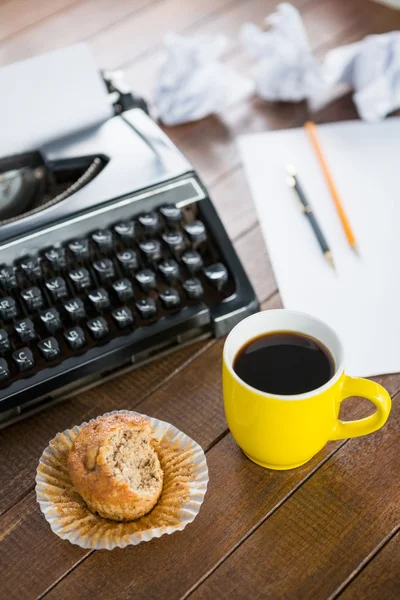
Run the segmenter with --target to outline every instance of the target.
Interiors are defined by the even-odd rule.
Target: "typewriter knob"
[[[112,313],[112,317],[119,328],[124,328],[134,323],[134,321],[131,310],[127,306],[115,309]]]
[[[87,322],[87,326],[92,336],[95,340],[99,340],[107,336],[109,331],[107,322],[105,318],[100,316],[90,320]]]
[[[159,211],[165,220],[168,224],[175,224],[180,222],[182,218],[182,213],[181,209],[174,205],[166,205],[161,207],[160,207]]]
[[[200,269],[201,269],[203,265],[203,261],[201,255],[195,250],[187,250],[182,256],[182,261],[190,273],[194,273]]]
[[[24,371],[29,369],[34,366],[34,359],[32,351],[26,347],[14,351],[12,355],[13,359],[16,364],[19,371]]]
[[[178,263],[173,259],[167,259],[159,264],[159,270],[160,272],[166,280],[166,281],[170,282],[174,281],[179,278],[180,271]]]
[[[170,287],[162,291],[160,291],[159,296],[164,307],[164,308],[169,309],[175,308],[179,306],[181,301],[180,302],[180,297],[178,292],[174,287]]]
[[[150,212],[139,216],[139,221],[144,229],[145,233],[152,234],[157,232],[160,226],[159,215],[154,211]]]
[[[172,252],[179,252],[185,248],[185,241],[183,236],[180,231],[167,231],[162,236],[163,241]]]
[[[143,269],[136,274],[136,279],[141,288],[145,291],[156,288],[156,275],[152,270],[148,269]]]
[[[146,240],[140,243],[140,249],[149,261],[155,261],[161,259],[161,246],[160,242],[156,239],[152,239]]]
[[[204,274],[209,283],[218,290],[220,291],[225,284],[228,280],[228,273],[226,267],[221,263],[219,262],[212,265],[208,266],[204,268]]]
[[[4,265],[0,266],[0,285],[4,290],[8,290],[13,288],[17,286],[17,282],[15,273],[13,267]]]
[[[152,317],[157,314],[157,309],[155,301],[150,297],[146,297],[141,299],[136,302],[136,307],[142,319],[147,319]]]
[[[197,220],[190,223],[184,224],[184,228],[192,244],[199,244],[207,239],[207,234],[206,229],[204,225],[201,221]]]
[[[134,241],[136,236],[135,225],[134,221],[125,221],[119,223],[114,226],[114,230],[122,242],[128,244]]]
[[[93,263],[93,266],[101,281],[105,281],[110,278],[111,278],[115,275],[115,271],[113,262],[109,258],[105,258],[100,260]]]
[[[41,269],[39,261],[36,257],[31,256],[27,256],[20,261],[19,265],[24,273],[28,279],[33,280],[41,276]]]
[[[27,288],[21,291],[21,296],[27,306],[28,310],[34,310],[42,308],[43,304],[43,297],[41,291],[38,287],[34,286],[35,287]]]
[[[54,337],[50,337],[39,341],[38,346],[39,349],[44,358],[49,361],[53,360],[60,355],[60,349],[59,345],[57,341]]]
[[[82,348],[86,343],[85,334],[81,327],[75,326],[65,331],[63,335],[65,340],[70,348],[74,350]]]
[[[133,250],[129,249],[125,249],[117,253],[117,259],[120,265],[124,271],[128,272],[137,269],[138,265],[138,258],[136,254]]]
[[[66,267],[66,263],[65,248],[58,248],[52,247],[45,251],[44,255],[51,267],[52,267],[56,270]]]
[[[85,260],[85,259],[89,258],[90,251],[89,248],[89,241],[86,239],[76,239],[69,242],[68,246],[75,259],[79,261]]]
[[[195,278],[191,278],[183,282],[183,287],[187,295],[191,299],[200,299],[203,295],[204,292],[203,287],[199,279]]]
[[[113,239],[112,232],[106,228],[102,230],[97,230],[92,234],[92,238],[98,248],[102,252],[107,252],[111,250],[113,245]]]

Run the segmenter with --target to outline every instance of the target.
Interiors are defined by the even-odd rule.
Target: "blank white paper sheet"
[[[43,144],[101,123],[113,115],[113,109],[109,102],[107,89],[99,70],[89,49],[85,44],[78,44],[38,56],[0,68],[0,158],[39,149]]]
[[[400,118],[390,118],[376,125],[353,121],[318,126],[318,136],[358,243],[359,257],[349,246],[320,167],[304,128],[241,136],[239,146],[264,237],[285,308],[303,311],[322,319],[335,329],[344,343],[346,372],[354,376],[369,376],[400,371]],[[336,267],[335,273],[323,256],[309,223],[300,210],[297,198],[285,181],[285,167],[289,162],[296,166],[299,179],[332,251]]]

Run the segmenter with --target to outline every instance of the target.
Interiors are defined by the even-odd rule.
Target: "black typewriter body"
[[[10,422],[82,389],[183,345],[208,336],[224,336],[238,321],[259,309],[255,294],[204,186],[187,160],[143,110],[137,108],[120,113],[97,127],[44,146],[41,152],[0,160],[0,173],[20,168],[21,202],[21,215],[12,215],[4,203],[0,226],[0,423]],[[27,207],[25,195],[37,197],[41,185],[40,202],[34,201]],[[28,164],[27,181],[21,181]]]

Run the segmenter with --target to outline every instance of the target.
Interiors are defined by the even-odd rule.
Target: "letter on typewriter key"
[[[14,328],[19,338],[23,342],[27,342],[36,338],[36,333],[34,325],[31,319],[27,318],[19,321],[15,323]]]
[[[174,205],[166,205],[159,208],[160,212],[163,217],[168,224],[175,224],[180,222],[182,218],[182,213],[181,209]]]
[[[165,243],[172,252],[179,252],[185,248],[185,243],[183,235],[180,231],[171,231],[163,233],[162,238]]]
[[[140,270],[136,275],[136,279],[140,286],[145,291],[156,288],[156,275],[152,270],[148,269]]]
[[[4,329],[0,329],[0,352],[2,352],[6,351],[10,348],[10,344],[8,334]]]
[[[195,278],[191,278],[183,282],[183,287],[187,295],[191,299],[200,299],[203,295],[204,292],[203,287],[199,279]]]
[[[112,311],[112,316],[115,322],[120,329],[125,328],[133,323],[133,318],[132,313],[129,308],[125,307],[121,307]]]
[[[0,382],[5,380],[9,378],[10,377],[10,373],[7,362],[4,358],[0,358]]]
[[[69,242],[68,247],[76,260],[81,261],[88,259],[90,254],[89,243],[88,239],[76,239]]]
[[[116,281],[112,285],[112,286],[120,301],[125,301],[131,299],[134,295],[132,283],[129,279],[124,278]]]
[[[4,290],[8,290],[17,287],[17,282],[15,273],[12,266],[1,265],[0,268],[0,285]]]
[[[20,261],[19,265],[27,278],[30,280],[34,281],[36,278],[41,277],[41,269],[39,261],[36,257],[27,256]]]
[[[142,252],[149,262],[159,260],[161,257],[161,245],[159,241],[155,239],[146,240],[142,241],[139,245]]]
[[[107,336],[108,332],[108,325],[106,320],[102,317],[98,317],[88,321],[87,326],[93,338],[97,340],[101,339]]]
[[[184,224],[184,228],[192,244],[199,244],[207,239],[207,234],[206,229],[204,225],[201,221],[197,220],[190,223]]]
[[[190,273],[194,273],[201,269],[203,265],[203,261],[201,255],[195,250],[187,250],[182,256],[182,261]]]
[[[56,359],[60,354],[60,349],[59,345],[57,341],[54,337],[50,337],[39,341],[38,346],[40,351],[46,360],[50,361]]]
[[[43,299],[41,291],[38,287],[34,286],[33,287],[25,289],[21,291],[21,296],[25,303],[29,311],[36,310],[42,308],[43,304]]]
[[[222,288],[228,280],[228,273],[226,268],[223,264],[219,262],[204,268],[204,274],[208,281],[215,287],[219,290],[223,289]]]
[[[88,293],[89,299],[96,310],[100,311],[106,309],[110,306],[110,302],[108,292],[103,288],[99,288],[95,290]]]
[[[113,262],[108,258],[104,258],[93,263],[93,266],[101,281],[103,282],[110,278],[111,278],[115,275],[115,271]]]
[[[0,298],[0,318],[5,321],[11,320],[18,315],[18,308],[15,300],[11,297]]]
[[[25,347],[18,350],[13,351],[12,357],[16,364],[20,372],[27,370],[34,366],[34,360],[32,351],[29,348]]]
[[[150,212],[139,216],[139,221],[142,226],[146,234],[152,234],[156,233],[160,226],[159,215],[154,211]]]
[[[54,301],[58,301],[57,300],[67,296],[68,292],[65,280],[61,277],[55,277],[46,281],[45,282],[45,286],[49,291]]]
[[[112,232],[106,228],[102,230],[97,230],[92,234],[92,238],[98,248],[102,252],[107,252],[111,250],[113,245],[113,239]]]
[[[118,262],[122,269],[126,272],[133,271],[138,268],[138,260],[136,252],[130,249],[126,249],[117,253],[117,258]]]
[[[115,232],[123,243],[128,244],[134,241],[136,236],[135,233],[135,225],[134,221],[125,221],[119,223],[114,226],[114,230]]]
[[[51,266],[56,270],[66,267],[66,263],[65,248],[56,248],[52,247],[45,251],[44,254],[45,257]]]
[[[160,298],[163,305],[166,309],[170,309],[178,307],[180,304],[180,298],[179,294],[175,288],[171,287],[164,290],[159,293]]]
[[[63,305],[66,312],[72,320],[77,320],[86,316],[85,306],[80,298],[73,298],[63,303]]]
[[[86,268],[85,267],[74,269],[69,272],[68,275],[78,293],[87,288],[90,287],[91,283],[90,274]]]
[[[64,332],[64,338],[70,348],[74,350],[82,348],[86,343],[85,334],[81,327],[77,326],[69,329]]]
[[[172,282],[178,279],[180,274],[179,267],[178,263],[173,259],[167,259],[159,264],[159,270],[167,282]]]
[[[151,297],[146,297],[136,302],[136,307],[142,319],[146,319],[150,318],[156,314],[157,310],[156,305],[154,301]]]
[[[40,314],[40,318],[42,322],[50,333],[54,333],[57,329],[61,327],[61,321],[59,313],[57,309],[53,308],[49,308],[49,309],[44,311]]]

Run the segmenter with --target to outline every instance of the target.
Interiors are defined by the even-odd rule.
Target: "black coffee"
[[[233,368],[238,376],[249,385],[261,391],[272,394],[285,395],[293,395],[305,393],[316,389],[328,382],[334,374],[335,366],[333,358],[328,350],[318,341],[304,334],[287,331],[281,331],[263,335],[253,339],[240,349],[234,360]]]

